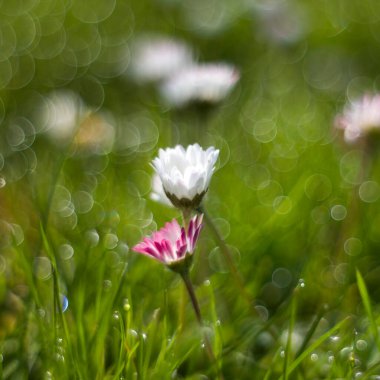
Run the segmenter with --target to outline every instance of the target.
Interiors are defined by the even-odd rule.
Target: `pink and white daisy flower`
[[[372,95],[366,94],[361,98],[353,101],[345,106],[343,113],[337,116],[335,120],[335,126],[340,129],[344,129],[344,139],[348,142],[355,142],[360,138],[373,131],[377,131],[380,132],[380,94]]]
[[[166,223],[164,227],[158,231],[153,233],[152,236],[144,238],[142,242],[133,247],[134,251],[155,259],[172,268],[170,269],[178,268],[178,264],[184,263],[187,258],[191,258],[195,249],[199,234],[202,228],[202,223],[203,215],[196,215],[190,220],[187,230],[179,225],[176,219],[174,219],[170,222]]]

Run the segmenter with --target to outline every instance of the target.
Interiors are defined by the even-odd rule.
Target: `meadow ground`
[[[198,379],[285,379],[380,379],[380,257],[380,100],[376,94],[380,85],[380,4],[375,0],[267,0],[193,0],[187,3],[173,0],[88,0],[0,1],[0,379],[123,379],[127,380]],[[201,204],[189,199],[183,221],[181,211],[162,198],[162,185],[151,164],[160,149],[195,143],[220,150],[213,174],[199,162],[185,180],[200,189],[207,171],[210,183]],[[132,247],[176,217],[181,226],[194,214],[203,214],[203,226],[198,239],[192,235],[194,250],[186,244],[186,257],[193,257],[189,274],[192,286],[163,263],[135,252]],[[181,171],[184,165],[177,160],[167,178]],[[183,190],[177,181],[168,193]]]

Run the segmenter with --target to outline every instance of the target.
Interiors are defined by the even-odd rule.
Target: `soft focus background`
[[[2,0],[0,10],[0,379],[213,379],[215,372],[204,351],[201,333],[180,279],[159,263],[132,252],[130,247],[180,213],[150,199],[153,170],[149,164],[160,148],[193,142],[220,149],[220,157],[204,204],[230,249],[246,286],[244,295],[233,279],[209,228],[202,230],[192,274],[208,333],[225,379],[380,379],[380,362],[378,328],[380,292],[380,177],[378,149],[364,150],[360,144],[346,144],[340,132],[333,128],[334,119],[346,102],[377,91],[380,84],[380,3],[376,0],[256,0],[151,0]],[[177,109],[162,98],[159,83],[139,77],[138,45],[158,37],[173,38],[185,44],[197,62],[223,62],[235,66],[241,78],[224,100],[212,107],[189,106]]]

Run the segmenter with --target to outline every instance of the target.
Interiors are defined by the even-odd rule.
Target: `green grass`
[[[380,375],[379,329],[380,317],[380,180],[379,139],[374,134],[366,144],[346,144],[332,123],[348,99],[379,90],[379,4],[373,0],[287,1],[291,13],[283,13],[271,25],[268,10],[275,2],[222,1],[218,2],[135,1],[82,2],[29,0],[0,2],[0,174],[0,379],[162,380],[249,379],[281,380],[322,379],[377,379]],[[208,218],[200,237],[190,273],[205,325],[200,328],[181,278],[157,262],[133,252],[131,247],[173,218],[182,219],[179,211],[150,200],[152,170],[150,163],[160,148],[192,142],[220,149],[220,157],[203,206]],[[128,70],[134,38],[147,32],[161,33],[188,41],[201,62],[222,61],[237,65],[241,78],[235,89],[220,105],[208,110],[194,106],[181,110],[169,109],[162,101],[155,86],[135,83]],[[78,94],[91,111],[74,120],[76,135],[58,144],[46,132],[47,121],[43,111],[53,91],[70,90]],[[86,146],[86,127],[112,124],[116,135],[112,148],[101,154]],[[276,26],[289,15],[284,39],[276,39]],[[210,360],[205,345],[205,335],[211,344],[216,361]],[[61,307],[65,296],[69,302],[66,310]],[[292,26],[298,34],[291,38]]]

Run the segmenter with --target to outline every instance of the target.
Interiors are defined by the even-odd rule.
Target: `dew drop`
[[[64,363],[65,361],[65,357],[62,355],[58,353],[56,355],[56,361],[59,362]]]
[[[44,319],[46,315],[46,311],[43,309],[41,308],[37,310],[37,312],[40,318],[43,319]]]
[[[314,353],[312,355],[311,353],[310,360],[314,362],[318,361],[319,357],[318,354]]]
[[[13,237],[15,241],[16,245],[20,245],[24,240],[24,233],[21,227],[17,224],[12,224],[11,227]]]
[[[285,350],[281,350],[280,355],[281,358],[285,358]]]
[[[116,322],[117,321],[120,319],[120,313],[118,311],[114,311],[113,314],[113,318]]]
[[[68,244],[64,244],[59,247],[58,252],[62,260],[68,260],[72,258],[74,254],[74,250],[72,246]]]
[[[215,323],[215,324],[217,327],[221,326],[221,321],[219,320],[218,319]]]
[[[124,299],[123,304],[123,308],[126,312],[130,311],[131,307],[131,305],[129,303],[128,299]]]
[[[69,303],[68,299],[65,295],[61,294],[60,293],[60,298],[61,302],[62,312],[64,312],[68,309]]]
[[[211,284],[210,279],[209,281],[208,279],[204,281],[203,285],[206,286],[210,286]]]
[[[347,346],[340,350],[340,353],[339,353],[342,358],[346,360],[349,359],[352,352],[352,347],[348,346]]]
[[[94,230],[90,230],[85,233],[85,238],[88,243],[90,247],[96,247],[99,242],[99,234]]]
[[[304,288],[305,287],[305,283],[304,279],[299,279],[298,283],[299,287]]]
[[[112,282],[109,280],[104,280],[103,285],[105,290],[107,290],[111,289],[112,285]]]
[[[6,183],[6,181],[4,177],[0,177],[0,188],[1,188],[5,187]]]
[[[366,341],[362,339],[361,339],[356,342],[356,347],[358,350],[359,351],[364,351],[366,350],[368,345]]]
[[[136,330],[132,329],[130,329],[129,328],[128,333],[135,338],[138,338],[138,334]]]
[[[34,272],[37,277],[42,280],[46,280],[50,278],[52,274],[52,266],[50,260],[46,257],[36,257],[34,260]]]

